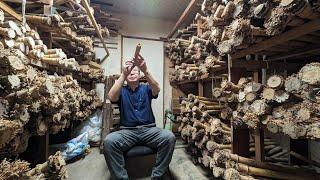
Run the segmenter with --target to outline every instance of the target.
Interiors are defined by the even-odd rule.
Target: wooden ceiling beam
[[[293,40],[297,38],[310,33],[316,31],[320,29],[320,19],[316,19],[316,20],[311,21],[301,26],[299,26],[281,34],[273,37],[269,39],[256,44],[249,47],[243,50],[236,52],[232,54],[231,55],[233,59],[238,59],[245,56],[249,54],[254,54],[261,51],[266,50],[270,48],[284,43],[290,40]]]
[[[194,6],[195,7],[197,3],[197,0],[191,0],[189,4],[185,10],[182,14],[177,22],[167,37],[167,39],[170,39],[175,33],[181,25],[187,18]]]
[[[23,22],[22,21],[22,16],[20,15],[13,9],[4,2],[2,1],[0,1],[0,8],[5,12],[12,16],[19,21]]]

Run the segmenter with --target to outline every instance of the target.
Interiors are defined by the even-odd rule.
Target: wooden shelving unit
[[[308,20],[304,24],[294,27],[293,27],[282,33],[260,42],[252,45],[247,48],[235,51],[234,53],[227,55],[229,64],[228,69],[229,81],[237,83],[240,77],[241,77],[249,72],[251,73],[254,81],[261,83],[266,80],[262,80],[262,69],[284,69],[294,71],[301,65],[296,62],[298,58],[314,57],[320,54],[320,19]],[[258,128],[252,131],[246,125],[236,128],[231,125],[232,133],[232,153],[240,155],[244,157],[249,157],[249,147],[250,133],[253,133],[255,146],[255,162],[266,165],[272,165],[265,161],[264,143],[265,132],[267,131],[266,127],[262,125]],[[306,162],[312,162],[310,158],[310,147],[308,139],[290,139],[289,142],[289,165],[304,165],[309,164]],[[206,76],[208,77],[199,77],[199,79],[177,82],[174,84],[183,85],[190,83],[197,84],[197,96],[204,96],[204,83],[215,77]],[[198,26],[197,35],[199,36],[202,34],[201,21],[197,21]],[[176,90],[172,93],[173,98],[183,95]],[[250,55],[256,59],[246,60],[246,55]],[[291,151],[298,153],[301,157],[297,158]],[[286,63],[293,59],[296,60],[294,63]],[[280,60],[285,60],[285,62],[280,62]],[[265,78],[266,74],[263,75]]]

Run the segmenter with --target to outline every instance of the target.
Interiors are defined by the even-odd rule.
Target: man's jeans
[[[136,145],[144,145],[157,150],[156,162],[155,166],[152,171],[151,178],[154,179],[161,179],[165,173],[168,167],[171,160],[174,149],[175,143],[175,137],[173,133],[169,130],[165,130],[155,127],[138,127],[131,129],[124,129],[111,133],[105,138],[104,143],[104,152],[105,158],[111,174],[111,179],[129,179],[127,172],[124,167],[125,165],[123,152],[128,151],[132,147]]]

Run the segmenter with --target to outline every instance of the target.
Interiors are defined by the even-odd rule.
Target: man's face
[[[128,83],[136,82],[139,81],[140,77],[140,70],[136,65],[132,70],[130,74],[128,75],[126,80],[127,80]]]

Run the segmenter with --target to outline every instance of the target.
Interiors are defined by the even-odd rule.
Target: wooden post
[[[200,96],[204,96],[203,82],[201,81],[202,80],[198,81],[198,95]],[[201,36],[203,32],[202,31],[201,27],[202,23],[201,20],[197,20],[197,35],[200,36]]]
[[[232,72],[231,74],[232,60],[232,56],[231,58],[230,54],[228,54],[228,81],[231,82]]]
[[[250,156],[249,147],[250,136],[249,135],[249,130],[247,126],[248,125],[242,125],[242,126],[235,129],[233,125],[232,125],[231,129],[232,133],[231,137],[232,139],[232,153],[237,154],[244,157],[248,157]],[[246,71],[246,69],[244,68],[233,68],[231,67],[232,61],[231,56],[228,55],[228,61],[229,61],[228,65],[228,69],[229,81],[236,83],[238,82],[241,77],[243,77]]]
[[[202,31],[202,27],[201,29],[202,23],[202,21],[201,20],[197,20],[197,32],[198,36],[201,36],[203,32]]]
[[[264,147],[264,133],[263,129],[259,126],[256,130],[255,128],[254,134],[255,146],[255,160],[259,162],[265,161],[264,160],[264,154],[265,156]]]
[[[254,130],[254,134],[255,152],[255,160],[259,162],[260,162],[264,161],[264,133],[263,129],[259,125],[257,129]],[[259,83],[259,72],[257,71],[256,70],[253,74],[253,80],[258,83]],[[255,61],[258,61],[258,55],[255,55]]]
[[[49,129],[45,134],[45,135],[40,137],[40,141],[39,146],[40,146],[39,148],[43,150],[39,152],[41,152],[43,153],[41,157],[42,157],[41,161],[45,162],[48,159],[49,155],[49,138],[50,134],[49,133]],[[48,4],[49,5],[44,5],[44,14],[46,15],[50,15],[52,14],[52,10],[53,0],[47,0],[44,2]],[[49,38],[47,42],[46,43],[47,47],[51,49],[52,47],[52,34],[50,31],[49,33],[45,33]],[[47,128],[49,123],[47,120],[46,120]]]
[[[44,5],[44,11],[43,11],[45,15],[52,15],[53,13],[53,0],[43,0],[46,5]]]
[[[198,83],[198,92],[199,96],[204,96],[204,92],[203,83],[204,82],[200,81]]]
[[[103,140],[105,139],[106,135],[110,133],[110,129],[112,125],[113,119],[112,104],[110,100],[108,98],[108,94],[113,84],[113,77],[106,77],[105,81],[104,94],[104,100],[102,112],[103,113],[102,118],[103,118],[102,123],[101,141],[100,144],[100,153],[103,153]]]

